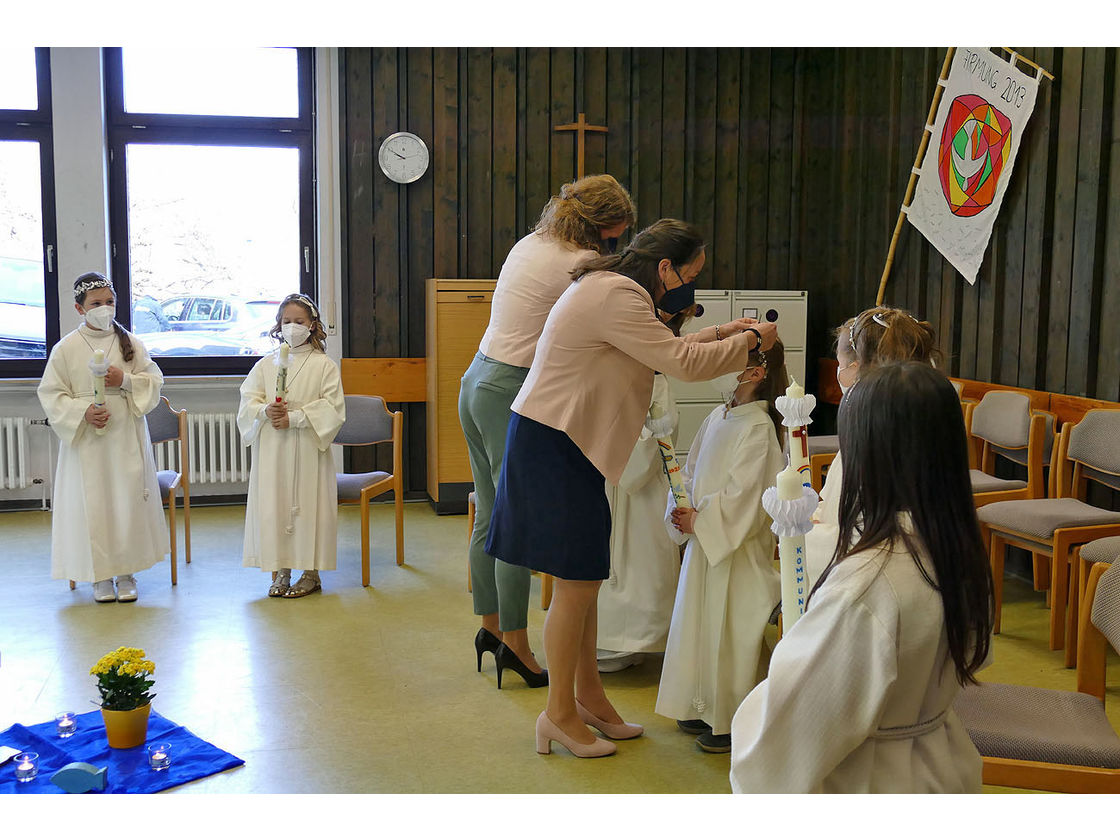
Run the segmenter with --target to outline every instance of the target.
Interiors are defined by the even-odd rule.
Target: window
[[[110,154],[110,203],[113,275],[118,297],[118,318],[136,332],[166,373],[240,373],[277,344],[269,335],[280,299],[296,290],[314,296],[315,260],[313,178],[312,50],[303,48],[157,49],[118,48],[105,50]]]
[[[40,376],[49,350],[58,339],[58,299],[54,249],[55,235],[51,133],[49,60],[48,49],[24,48],[0,48],[0,376]]]

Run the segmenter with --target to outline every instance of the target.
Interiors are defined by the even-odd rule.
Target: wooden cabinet
[[[467,494],[474,488],[465,441],[458,415],[458,400],[461,378],[472,361],[489,321],[491,300],[497,280],[432,279],[427,280],[426,301],[427,479],[428,492],[437,513],[467,513]]]

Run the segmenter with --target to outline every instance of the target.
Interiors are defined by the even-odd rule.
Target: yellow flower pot
[[[101,712],[103,717],[109,746],[115,749],[127,749],[145,744],[148,722],[151,709],[150,703],[134,710],[122,711],[109,710],[102,708]]]

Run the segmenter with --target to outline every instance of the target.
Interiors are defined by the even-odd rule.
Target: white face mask
[[[310,329],[306,326],[295,323],[282,324],[281,333],[284,339],[290,347],[298,347],[307,341],[310,335]]]
[[[719,376],[710,381],[713,388],[719,393],[720,397],[724,402],[728,401],[737,389],[740,383],[739,380],[741,373],[730,373]]]
[[[108,329],[115,316],[115,306],[111,305],[98,306],[93,307],[85,311],[84,318],[87,325],[93,329],[104,330]]]

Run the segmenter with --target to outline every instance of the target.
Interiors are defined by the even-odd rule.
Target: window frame
[[[0,109],[0,141],[31,141],[39,143],[42,238],[41,258],[44,271],[45,354],[43,359],[13,358],[0,358],[0,378],[41,378],[51,351],[60,339],[60,303],[58,289],[58,264],[52,108],[49,48],[37,47],[35,51],[38,108],[34,110]]]
[[[131,330],[132,302],[128,234],[127,145],[136,144],[232,146],[270,148],[296,148],[299,152],[299,250],[303,257],[299,291],[313,297],[318,274],[315,159],[314,48],[296,48],[299,116],[292,118],[140,113],[124,111],[123,51],[118,46],[103,51],[109,162],[109,230],[112,247],[110,261],[120,323]],[[230,375],[247,373],[261,356],[156,356],[155,360],[165,375]]]

